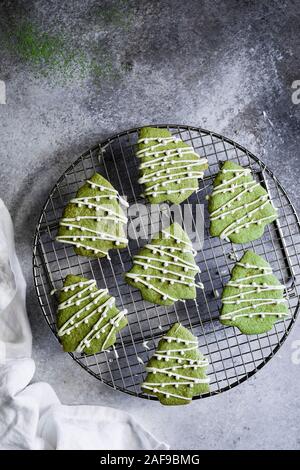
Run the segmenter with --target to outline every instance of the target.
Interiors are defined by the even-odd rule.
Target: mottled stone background
[[[299,1],[244,1],[197,0],[69,1],[0,1],[0,79],[6,82],[6,105],[0,105],[0,144],[1,196],[10,209],[15,224],[17,248],[28,283],[28,309],[34,337],[34,358],[36,362],[36,380],[45,380],[54,386],[64,404],[103,404],[127,410],[160,438],[170,443],[172,448],[194,449],[271,448],[300,448],[300,365],[293,364],[291,359],[293,342],[300,338],[300,322],[296,325],[278,355],[254,377],[229,392],[176,409],[164,408],[157,403],[137,399],[114,391],[92,378],[64,354],[44,321],[36,300],[31,272],[31,247],[35,224],[48,192],[59,176],[80,153],[116,131],[149,123],[172,122],[196,125],[216,131],[234,139],[264,159],[286,188],[296,207],[300,211],[299,181],[300,177],[300,139],[299,126],[300,106],[292,103],[292,82],[300,78]]]

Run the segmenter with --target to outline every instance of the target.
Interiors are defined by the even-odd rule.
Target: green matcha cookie
[[[192,400],[193,396],[204,394],[209,392],[209,379],[206,375],[206,370],[208,366],[208,360],[199,352],[197,338],[188,330],[178,323],[175,323],[163,338],[159,341],[158,348],[146,367],[147,374],[145,382],[141,386],[143,391],[148,394],[157,396],[162,405],[179,405],[188,404]]]
[[[223,165],[221,170],[214,180],[214,190],[209,198],[210,228],[210,234],[235,243],[245,243],[260,238],[263,234],[265,226],[275,220],[278,216],[277,211],[273,206],[269,199],[267,191],[257,182],[253,179],[250,169],[242,167],[230,161],[226,161]]]
[[[222,305],[220,320],[224,325],[236,326],[243,334],[259,334],[271,330],[274,324],[278,319],[283,318],[288,315],[288,311],[287,304],[283,296],[284,287],[272,273],[272,269],[268,263],[261,257],[251,251],[247,251],[240,260],[233,268],[230,281],[224,289],[222,296]]]
[[[57,321],[58,336],[63,346],[64,351],[70,352],[73,351],[91,354],[106,350],[116,342],[116,334],[127,325],[126,310],[120,311],[115,307],[115,298],[110,296],[107,289],[98,289],[96,285],[96,281],[73,275],[68,275],[64,281],[64,285],[60,292]]]
[[[78,191],[75,198],[71,199],[64,211],[60,224],[56,240],[65,243],[73,245],[76,254],[88,257],[100,258],[108,255],[108,250],[113,249],[119,249],[127,246],[128,241],[125,235],[123,226],[127,221],[119,203],[128,207],[127,203],[118,193],[108,181],[96,172]]]
[[[139,183],[145,185],[144,196],[153,204],[168,201],[172,203],[178,204],[187,199],[198,187],[198,179],[203,178],[204,170],[208,168],[207,160],[199,156],[192,147],[185,143],[179,138],[173,136],[167,129],[146,127],[141,129],[139,133],[137,156],[140,160],[140,176]]]
[[[178,300],[193,299],[196,297],[196,287],[203,288],[203,284],[195,284],[195,275],[200,271],[194,260],[196,253],[186,232],[181,228],[179,224],[175,223],[154,236],[153,240],[142,248],[138,255],[134,256],[132,269],[124,275],[127,283],[140,289],[143,298],[148,301],[156,304],[165,305],[171,305]]]

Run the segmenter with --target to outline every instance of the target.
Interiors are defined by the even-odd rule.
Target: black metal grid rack
[[[128,309],[128,326],[119,334],[114,348],[107,352],[90,355],[76,353],[71,355],[84,369],[111,387],[142,398],[155,399],[141,392],[140,385],[145,375],[144,365],[152,355],[160,337],[174,322],[179,321],[198,337],[200,350],[209,357],[210,365],[209,370],[211,389],[210,393],[196,398],[212,395],[232,388],[250,377],[274,355],[286,338],[296,318],[299,306],[300,269],[299,265],[300,227],[297,215],[285,191],[277,179],[262,161],[238,144],[220,135],[199,128],[181,125],[159,125],[193,146],[196,152],[208,158],[209,168],[199,186],[199,191],[191,196],[188,201],[192,211],[196,204],[205,204],[205,228],[203,249],[198,252],[196,260],[201,270],[200,278],[205,290],[199,290],[196,300],[178,303],[170,307],[157,306],[142,300],[140,292],[125,283],[123,275],[130,268],[132,256],[139,250],[139,240],[130,240],[128,249],[111,251],[111,259],[90,259],[77,256],[71,246],[55,242],[58,225],[64,206],[88,177],[97,171],[107,178],[120,193],[127,196],[129,203],[141,202],[140,194],[142,189],[138,183],[138,163],[134,153],[134,147],[137,140],[138,129],[131,129],[114,136],[83,154],[71,165],[54,186],[42,210],[36,230],[33,251],[33,266],[35,287],[44,317],[55,335],[57,299],[50,295],[51,290],[61,288],[64,279],[68,272],[96,279],[100,288],[107,287],[116,298],[117,307]],[[235,245],[209,236],[209,223],[205,196],[211,192],[212,182],[219,169],[219,162],[231,160],[251,169],[258,181],[265,186],[273,203],[279,212],[279,219],[268,226],[262,238],[244,245]],[[278,321],[270,332],[265,334],[246,336],[233,327],[225,327],[218,321],[220,301],[216,293],[220,292],[229,279],[230,272],[235,263],[234,256],[240,257],[248,247],[263,256],[272,266],[274,273],[285,286],[290,315],[287,319]]]

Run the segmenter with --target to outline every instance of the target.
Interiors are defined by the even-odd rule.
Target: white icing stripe
[[[227,201],[218,208],[215,210],[211,212],[211,216],[212,216],[220,211],[223,211],[234,202],[242,199],[242,195],[245,193],[249,192],[253,192],[254,187],[259,186],[259,183],[255,183],[249,188],[247,188],[240,192],[236,195]],[[233,192],[235,191],[235,187],[233,186],[230,188],[232,193]],[[238,210],[238,208],[242,208],[244,206],[237,206],[239,207],[235,209]],[[263,195],[262,198],[268,197],[267,195]],[[220,215],[228,214],[225,212]],[[257,201],[261,200],[258,197]],[[230,213],[230,211],[227,212]],[[214,196],[214,191],[213,194]]]
[[[174,253],[175,251],[179,251],[182,253],[189,253],[193,255],[194,257],[197,252],[190,246],[189,248],[176,247],[167,245],[163,245],[151,243],[144,246],[146,247],[153,251],[154,250],[156,250],[156,248],[169,249],[171,253]]]
[[[160,153],[164,153],[168,156],[176,154],[183,154],[185,153],[194,154],[198,157],[200,156],[195,152],[193,147],[189,146],[178,147],[169,149],[169,148],[165,149],[160,147],[167,144],[155,144],[157,145],[147,146],[142,149],[141,149],[136,152],[136,156],[139,158],[143,158],[152,156],[157,157]]]
[[[239,174],[227,180],[223,180],[222,183],[217,186],[218,191],[219,190],[225,187],[229,184],[235,181],[241,177],[242,176],[251,174],[251,170],[249,169],[241,169],[239,170],[235,170],[236,173],[240,173]],[[224,171],[223,169],[222,172]]]
[[[159,353],[166,354],[168,357],[171,353],[176,352],[180,352],[181,354],[187,351],[197,350],[198,348],[198,346],[196,345],[182,349],[174,349],[160,350],[156,352]]]
[[[183,156],[188,155],[192,155],[197,157],[200,162],[203,159],[196,153],[192,147],[181,147],[170,149],[164,149],[149,151],[150,149],[149,147],[144,149],[145,151],[143,154],[139,153],[136,154],[138,158],[155,157],[150,160],[146,161],[145,163],[161,161],[166,161],[170,158],[174,158]],[[204,157],[203,160],[207,160]],[[161,155],[163,156],[158,156]]]
[[[236,184],[234,185],[234,189],[245,188],[253,186],[253,187],[259,184],[252,180],[253,181]],[[218,185],[214,190],[213,188],[213,195],[215,195],[219,193],[232,192],[233,192],[232,188],[231,187],[222,189],[218,189]]]
[[[180,178],[180,182],[187,180],[194,179],[202,178],[204,174],[204,172],[190,172],[190,176],[182,177]],[[146,194],[150,192],[152,194],[153,192],[157,192],[157,189],[164,186],[164,183],[154,183],[153,185],[149,186],[144,190]],[[175,182],[179,184],[178,182],[178,178],[174,174],[175,178],[174,179],[170,179],[166,181],[167,184],[171,184]],[[168,192],[172,190],[166,190],[165,193],[167,194],[171,194]],[[167,176],[171,176],[173,175],[169,175]]]
[[[207,378],[203,379],[197,379],[200,381],[182,381],[166,382],[162,383],[160,382],[154,383],[156,382],[144,382],[143,386],[146,385],[150,385],[150,384],[156,387],[159,386],[162,388],[163,388],[166,386],[177,386],[188,385],[192,388],[194,385],[198,384],[209,383],[209,379]]]
[[[180,267],[181,267],[186,270],[186,273],[189,270],[193,270],[199,272],[200,272],[200,268],[197,266],[196,265],[192,267],[193,266],[188,266],[188,268],[185,264],[181,264],[177,262],[168,261],[168,264],[174,265]],[[135,261],[136,258],[141,259],[150,260],[148,261],[153,261],[164,264],[164,266],[166,262],[158,258],[154,258],[146,256],[139,255],[135,255],[134,258],[134,262],[137,264],[142,264],[144,263],[139,263]]]
[[[219,184],[215,187],[218,189],[215,189],[219,191],[222,189],[226,188],[227,185],[232,183],[237,180],[242,176],[249,175],[251,174],[251,171],[249,169],[245,169],[244,171],[237,175],[232,177],[227,180],[223,180],[222,183]],[[250,184],[250,181],[249,182]],[[251,182],[252,184],[252,181]]]
[[[136,264],[142,266],[146,271],[148,268],[163,272],[163,274],[171,274],[176,276],[194,281],[195,274],[194,276],[190,276],[186,275],[170,270],[149,264],[145,264],[145,262],[140,262],[135,259],[134,260],[134,264]],[[161,263],[162,261],[158,260],[160,259],[152,258]],[[162,263],[165,265],[165,262]],[[172,263],[175,264],[177,267],[176,263]],[[175,282],[177,281],[175,280],[174,280]],[[170,263],[169,261],[168,264]]]
[[[185,188],[173,190],[169,190],[165,191],[166,190],[158,191],[154,191],[150,194],[146,194],[149,196],[150,195],[154,197],[161,194],[171,194],[180,193],[182,194],[187,191],[194,191],[198,188],[196,187],[187,187],[189,188]]]
[[[171,284],[181,284],[186,285],[190,287],[194,287],[201,288],[204,286],[200,285],[199,285],[194,282],[186,282],[182,280],[170,278],[167,278],[155,275],[150,275],[144,274],[146,275],[141,274],[127,273],[127,277],[129,277],[133,279],[137,279],[136,283],[137,282],[139,282],[141,278],[145,278],[148,282],[152,279],[160,279],[161,282],[168,282]]]
[[[281,318],[281,317],[288,316],[288,313],[286,312],[251,312],[253,311],[245,313],[240,313],[236,315],[233,313],[222,314],[221,319],[226,320],[230,320],[234,321],[237,318],[245,317],[252,318],[256,316],[261,316],[259,317],[264,318],[267,316],[273,316]]]
[[[74,242],[78,240],[80,241],[84,241],[86,239],[94,241],[100,240],[107,241],[113,241],[123,243],[128,243],[128,240],[124,238],[118,237],[114,237],[113,235],[106,233],[102,233],[96,236],[94,235],[69,235],[71,236],[66,235],[62,236],[58,236],[56,237],[58,241],[62,241],[66,239],[72,239]]]
[[[101,253],[107,256],[107,257],[110,261],[110,258],[107,252],[91,246],[88,246],[88,245],[72,241],[62,240],[60,240],[67,244],[75,245],[77,249],[78,248],[83,248],[90,251],[94,252],[95,254],[100,253]],[[58,241],[60,241],[59,239]]]
[[[153,188],[157,189],[160,186],[164,186],[176,182],[176,184],[180,184],[182,180],[197,178],[201,178],[205,172],[197,170],[191,170],[187,167],[186,170],[178,173],[170,173],[171,169],[163,170],[167,172],[165,175],[151,177],[149,181],[147,178],[148,174],[138,180],[139,184],[146,184],[147,186],[147,190]],[[151,182],[155,183],[149,186],[149,184]],[[163,180],[163,182],[158,182],[159,180]],[[188,176],[182,176],[186,174]]]
[[[137,181],[141,184],[147,182],[153,177],[158,176],[162,173],[167,173],[168,175],[172,174],[171,171],[177,170],[182,168],[187,169],[191,168],[190,167],[198,166],[202,165],[197,161],[191,160],[185,160],[173,161],[173,160],[169,162],[172,166],[171,168],[168,168],[159,170],[155,170],[146,174]],[[165,166],[160,163],[156,163],[156,165],[158,165]],[[177,162],[181,164],[182,165],[178,165],[174,166]],[[142,165],[140,165],[140,169],[142,169]],[[187,166],[186,163],[190,163]]]
[[[191,344],[198,344],[198,341],[196,340],[189,340],[181,338],[169,336],[166,335],[162,337],[168,342],[172,342],[173,341],[178,343]]]
[[[97,237],[94,237],[96,239],[110,240],[119,241],[123,243],[128,243],[128,241],[126,238],[120,237],[114,235],[109,233],[91,229],[85,226],[80,225],[72,224],[70,229],[77,229],[85,232],[89,232],[97,235]],[[79,235],[72,235],[68,236],[64,235],[65,236],[58,236],[57,239],[65,237],[66,238],[71,238],[75,237],[79,239],[80,241],[82,238],[94,238],[89,236]],[[63,219],[60,223],[61,226],[65,226],[70,227],[69,223],[65,223]]]
[[[207,383],[211,380],[208,378],[200,378],[191,376],[187,376],[179,374],[178,373],[163,369],[161,369],[153,367],[147,367],[147,369],[146,370],[152,373],[156,374],[161,374],[166,375],[169,377],[173,377],[177,379],[181,379],[186,380],[190,383]],[[179,385],[184,383],[178,382]],[[168,384],[164,383],[162,384],[166,385]]]
[[[243,298],[249,294],[263,292],[267,292],[275,290],[283,290],[284,288],[283,286],[269,286],[271,287],[270,289],[266,288],[261,288],[260,286],[256,288],[256,289],[248,291],[244,291],[234,295],[228,296],[227,295],[224,299],[229,300],[231,299],[238,298]],[[247,298],[246,300],[243,301],[247,301]],[[224,300],[223,299],[223,304],[224,302]]]
[[[247,263],[245,263],[237,262],[236,265],[239,266],[243,267],[247,269],[258,269],[260,270],[272,272],[272,268],[267,266],[260,266],[254,265]]]
[[[243,302],[252,302],[263,301],[265,300],[270,302],[268,302],[269,304],[276,303],[282,303],[286,301],[283,299],[262,298],[252,298],[236,300],[234,301],[228,300],[228,297],[227,297],[222,300],[223,304],[233,304],[237,305]],[[255,308],[255,306],[253,304],[248,307]]]
[[[154,393],[159,393],[166,396],[166,398],[167,398],[171,396],[175,398],[177,398],[188,401],[191,401],[192,398],[188,398],[183,396],[168,392],[162,391],[164,390],[159,390],[156,388],[149,385],[146,385],[142,384],[142,388],[144,388],[153,392]]]
[[[165,160],[165,155],[164,157],[156,158],[155,160],[151,160],[140,164],[139,166],[140,170],[149,168],[154,170],[156,166],[163,167],[168,165],[172,165],[172,169],[182,168],[180,167],[173,167],[176,163],[188,163],[189,165],[196,166],[202,166],[207,163],[206,159],[199,158],[197,161],[194,159],[182,159],[182,158],[175,160],[170,160],[172,161]],[[155,174],[160,172],[167,171],[164,169],[161,170],[152,172],[152,174]],[[173,158],[177,158],[183,155],[181,154],[179,155],[172,155]],[[148,175],[150,174],[149,172]]]
[[[151,250],[153,254],[154,254],[158,253],[163,255],[161,256],[167,256],[172,258],[176,262],[180,262],[184,265],[193,268],[195,268],[195,265],[171,253],[170,253],[163,249],[157,247],[161,245],[154,245],[148,244],[150,245],[145,245],[145,247]],[[166,247],[170,249],[170,250],[175,249],[174,247]]]
[[[137,142],[137,144],[143,143],[146,145],[151,141],[156,141],[162,145],[166,145],[167,143],[174,142],[179,142],[182,140],[179,138],[174,136],[170,136],[162,137],[156,136],[158,137],[150,137],[139,139]]]
[[[232,281],[230,281],[227,285],[231,287],[236,287],[240,289],[242,288],[246,288],[253,287],[260,288],[262,292],[266,290],[266,291],[271,290],[284,290],[285,288],[284,286],[268,285],[264,283],[265,284],[258,284],[254,283],[246,284],[239,284]],[[245,295],[251,292],[248,291],[245,291],[244,293]]]
[[[176,360],[179,364],[183,362],[187,362],[191,365],[193,365],[193,366],[202,364],[201,360],[194,360],[189,358],[185,358],[180,356],[175,356],[160,354],[160,352],[158,350],[153,356],[153,357],[157,357],[158,360],[165,359],[166,363],[167,362],[170,360]]]
[[[222,208],[220,208],[213,212],[211,214],[211,220],[224,219],[226,215],[233,214],[238,211],[244,209],[246,209],[251,206],[256,204],[260,201],[267,201],[268,203],[268,196],[264,195],[248,203],[243,204],[236,207],[223,212],[223,209],[221,214],[214,216],[212,216],[213,213],[217,212]],[[262,207],[263,205],[262,204],[258,207]],[[221,207],[223,208],[222,209],[226,206],[225,205]],[[247,212],[247,218],[248,216],[249,212],[248,214]]]
[[[189,365],[190,364],[185,364],[167,367],[165,367],[162,369],[158,369],[160,372],[160,370],[169,371],[169,370],[172,371],[179,369],[189,369],[194,370],[198,368],[204,368],[208,367],[209,363],[208,360],[203,360],[202,363],[199,359],[199,361],[193,361],[198,363],[197,364],[193,364]],[[146,367],[146,371],[150,372],[155,368],[148,367]],[[170,357],[168,356],[167,356],[168,358]]]
[[[72,222],[75,221],[79,222],[81,220],[94,220],[98,222],[100,222],[103,220],[110,220],[115,221],[115,217],[113,216],[104,215],[102,216],[96,215],[98,216],[78,216],[71,218],[64,218],[60,221],[68,222]],[[73,225],[74,224],[70,224],[69,226],[72,230]],[[79,227],[83,227],[84,229],[84,225]]]
[[[163,300],[165,300],[169,299],[175,302],[176,301],[179,299],[175,298],[155,287],[150,283],[148,281],[146,282],[139,278],[135,278],[134,281],[137,282],[138,282],[144,285],[150,289],[160,294],[161,295]],[[126,276],[131,277],[132,277],[131,273],[126,273]]]
[[[85,198],[81,199],[82,198],[74,198],[69,202],[72,203],[77,204],[78,207],[84,206],[88,206],[88,208],[95,208],[96,212],[100,211],[101,210],[107,213],[107,215],[110,215],[115,217],[116,222],[123,221],[121,222],[127,223],[128,219],[123,214],[115,212],[115,211],[105,206],[98,204],[91,203],[90,201]],[[96,195],[94,198],[96,202]]]
[[[256,309],[259,307],[266,305],[277,305],[281,303],[285,303],[285,299],[276,299],[275,301],[271,299],[271,301],[260,302],[255,304],[237,309],[228,313],[222,315],[222,318],[224,318],[229,315],[231,316],[231,315],[236,317],[236,314],[242,312],[246,310],[253,309],[255,310]],[[253,313],[252,310],[251,313]]]

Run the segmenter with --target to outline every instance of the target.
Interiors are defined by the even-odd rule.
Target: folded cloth
[[[35,365],[31,357],[31,331],[26,312],[25,302],[26,284],[15,251],[12,220],[4,204],[0,199],[0,449],[108,449],[133,450],[168,449],[168,445],[159,441],[147,431],[128,414],[122,411],[102,406],[72,406],[62,405],[52,387],[46,383],[31,383],[35,370]]]

